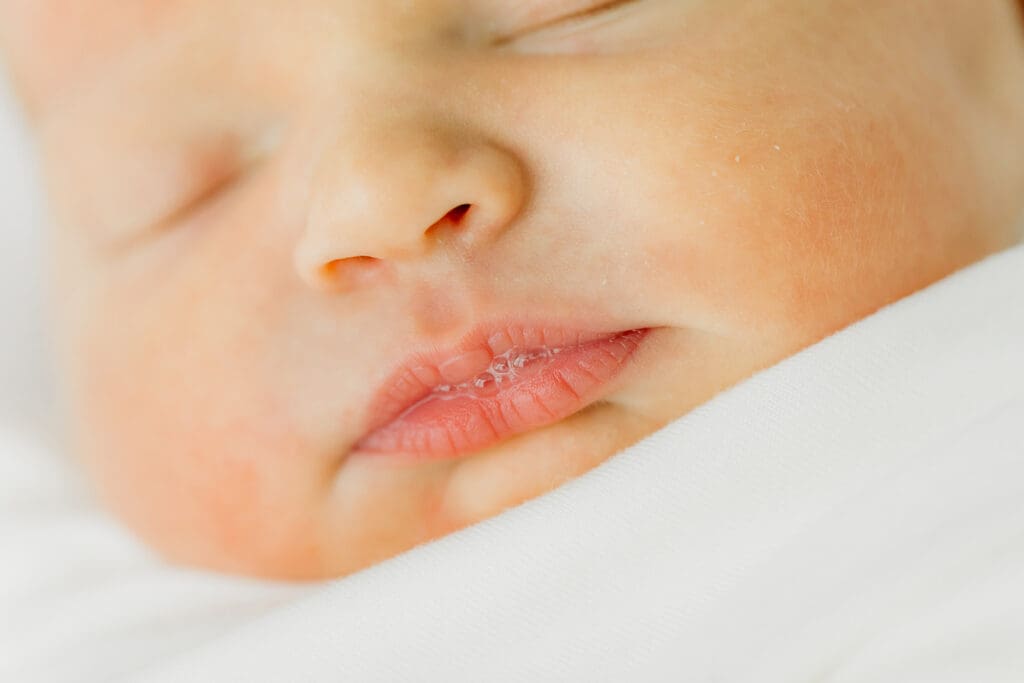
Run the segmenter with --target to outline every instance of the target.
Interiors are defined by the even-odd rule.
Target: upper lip
[[[456,342],[445,347],[430,346],[409,355],[389,373],[373,394],[367,406],[363,427],[355,444],[393,421],[407,409],[431,393],[441,381],[433,381],[438,375],[438,367],[475,349],[488,349],[494,354],[499,354],[506,350],[500,347],[511,341],[513,347],[527,349],[540,346],[557,347],[571,347],[610,337],[632,329],[640,329],[645,326],[630,325],[597,327],[585,324],[577,325],[567,321],[548,322],[507,319],[475,325]]]

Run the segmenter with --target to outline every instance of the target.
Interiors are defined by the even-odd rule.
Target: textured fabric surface
[[[541,498],[343,580],[303,586],[253,583],[163,567],[104,517],[60,490],[58,472],[26,473],[47,460],[26,445],[3,447],[3,539],[16,561],[4,564],[0,681],[369,681],[436,680],[808,682],[1024,681],[1024,308],[1024,246],[988,259],[885,309],[737,386],[582,477]]]

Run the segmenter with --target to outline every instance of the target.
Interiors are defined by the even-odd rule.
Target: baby
[[[742,380],[888,304],[1023,239],[1017,223],[1024,204],[1024,25],[1018,0],[179,0],[115,1],[0,0],[0,38],[9,69],[36,132],[57,228],[52,244],[62,363],[73,447],[106,505],[172,562],[226,572],[295,580],[342,576],[550,491]]]

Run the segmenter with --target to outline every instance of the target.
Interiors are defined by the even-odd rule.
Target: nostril
[[[368,256],[357,256],[332,260],[320,266],[319,270],[320,280],[330,288],[345,288],[371,282],[379,277],[383,264],[380,259]]]
[[[462,204],[451,210],[446,216],[447,219],[453,223],[457,224],[461,222],[465,216],[471,209],[471,205],[467,204]]]
[[[464,226],[467,220],[467,216],[472,209],[472,205],[468,204],[462,204],[450,210],[442,217],[429,227],[425,233],[442,239],[460,231]]]

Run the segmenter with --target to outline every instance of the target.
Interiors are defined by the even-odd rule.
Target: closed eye
[[[183,167],[178,188],[177,201],[168,204],[164,211],[154,214],[154,219],[142,222],[136,231],[146,234],[159,234],[187,221],[194,215],[232,195],[265,165],[279,143],[279,131],[274,128],[248,141],[234,135],[226,137],[219,147],[215,146],[208,149],[204,159],[203,150],[194,150],[191,164]]]

